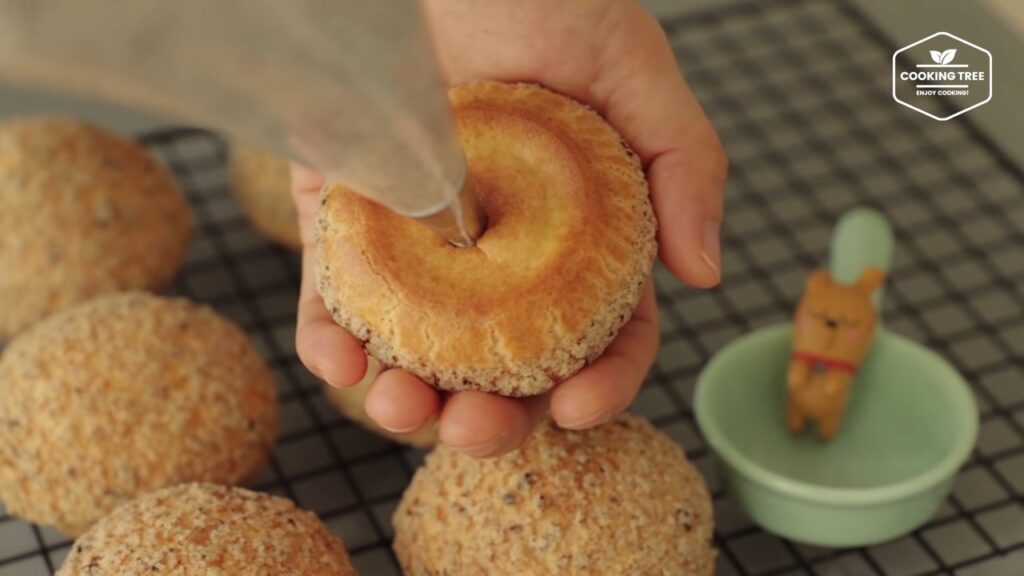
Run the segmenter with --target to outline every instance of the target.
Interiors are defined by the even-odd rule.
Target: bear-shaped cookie
[[[877,268],[867,267],[853,284],[838,283],[824,268],[813,272],[807,280],[804,295],[796,311],[793,334],[793,350],[787,373],[788,402],[786,421],[791,433],[802,433],[808,420],[815,420],[820,438],[830,441],[838,432],[857,368],[870,349],[877,323],[877,312],[871,298],[875,290],[884,282],[885,274]]]

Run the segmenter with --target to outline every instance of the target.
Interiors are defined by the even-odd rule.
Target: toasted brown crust
[[[512,396],[541,394],[594,359],[605,349],[635,307],[655,256],[655,221],[641,164],[616,132],[590,108],[535,85],[477,82],[452,89],[450,95],[474,186],[490,224],[474,248],[455,248],[435,233],[335,184],[325,187],[318,232],[318,288],[337,322],[366,343],[367,352],[389,366],[402,367],[444,390],[476,389]]]
[[[184,261],[193,224],[187,203],[170,174],[137,144],[80,121],[56,118],[27,118],[0,122],[0,322],[0,339],[8,338],[46,316],[96,296],[114,291],[138,289],[160,290],[170,283]]]
[[[231,149],[229,167],[233,190],[243,211],[254,226],[273,240],[295,250],[301,249],[302,245],[297,211],[290,193],[290,175],[288,161],[270,152],[242,145],[234,144]]]
[[[98,523],[74,544],[58,576],[209,576],[220,575],[243,576],[355,576],[342,542],[327,529],[313,513],[301,510],[288,500],[239,488],[231,488],[209,484],[189,484],[165,489],[142,496],[121,507]]]
[[[625,574],[640,576],[705,576],[713,573],[715,553],[711,545],[713,517],[709,494],[697,470],[687,461],[680,447],[639,417],[624,415],[606,426],[582,432],[567,432],[545,422],[518,451],[492,460],[478,460],[441,445],[431,453],[405,493],[393,519],[395,531],[394,548],[406,575],[412,576],[559,574],[590,575]]]
[[[138,292],[105,296],[50,317],[14,339],[0,358],[0,498],[11,513],[41,524],[50,524],[73,536],[135,495],[173,484],[195,481],[235,484],[254,479],[266,464],[277,430],[277,400],[272,374],[242,331],[207,308],[182,299],[166,299]]]
[[[348,419],[373,432],[399,443],[421,448],[433,447],[438,441],[436,425],[410,434],[399,434],[391,432],[377,425],[366,413],[364,408],[365,398],[369,387],[382,370],[379,362],[371,356],[368,360],[367,372],[362,380],[354,386],[347,388],[338,388],[324,383],[323,388],[324,393],[329,402]]]

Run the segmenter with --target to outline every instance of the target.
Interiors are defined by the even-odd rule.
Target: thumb
[[[316,213],[319,203],[319,195],[325,180],[323,176],[296,162],[291,161],[291,191],[293,200],[297,210],[302,241],[304,247],[308,248],[312,246],[315,240]]]
[[[727,159],[719,138],[696,98],[683,79],[668,42],[657,21],[639,8],[638,23],[632,27],[618,27],[631,33],[607,43],[600,78],[593,87],[596,97],[605,102],[605,112],[609,121],[620,130],[640,156],[646,167],[652,190],[652,200],[659,222],[658,240],[661,259],[676,276],[691,285],[709,287],[719,283],[721,275],[721,256],[719,235],[727,170]]]

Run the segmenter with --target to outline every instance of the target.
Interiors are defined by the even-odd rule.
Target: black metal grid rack
[[[889,95],[889,61],[895,47],[847,3],[783,0],[722,7],[663,23],[689,79],[721,133],[733,162],[724,229],[724,286],[706,293],[683,287],[660,267],[655,271],[663,325],[663,350],[632,410],[647,416],[684,446],[715,492],[719,575],[962,574],[975,576],[1024,574],[1024,173],[964,116],[941,124],[898,106]],[[829,550],[788,542],[757,529],[722,493],[710,454],[693,422],[691,398],[696,377],[710,355],[728,341],[752,329],[787,319],[808,270],[824,261],[831,227],[842,212],[856,205],[872,205],[889,215],[897,234],[897,254],[884,313],[888,326],[929,346],[952,361],[973,386],[981,412],[980,438],[948,501],[931,522],[905,538],[865,549]],[[146,136],[141,140],[172,167],[192,203],[200,227],[187,265],[174,290],[210,304],[243,326],[275,370],[281,393],[283,428],[270,470],[256,487],[289,497],[317,513],[345,540],[362,575],[398,574],[390,549],[390,515],[422,454],[385,442],[341,418],[321,397],[318,383],[300,366],[293,348],[294,310],[299,278],[298,258],[253,233],[232,199],[223,167],[226,146],[218,137],[194,130],[172,130]],[[59,566],[70,543],[58,534],[3,515],[0,509],[0,576],[48,575]]]

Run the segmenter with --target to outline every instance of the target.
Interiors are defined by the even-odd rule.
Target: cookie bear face
[[[796,312],[794,332],[794,351],[835,360],[854,365],[859,364],[870,348],[877,322],[877,313],[870,296],[884,282],[884,273],[877,268],[868,267],[854,284],[847,285],[836,282],[826,270],[820,269],[811,274],[807,281],[804,295]]]

